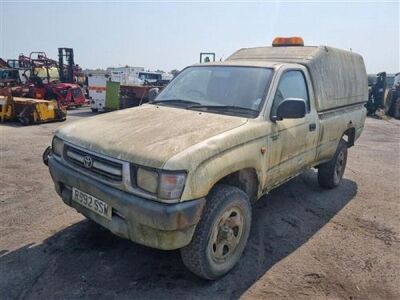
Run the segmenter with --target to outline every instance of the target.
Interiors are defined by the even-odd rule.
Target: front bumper
[[[49,170],[55,185],[56,190],[66,204],[74,208],[79,212],[103,226],[107,228],[116,235],[150,247],[167,250],[177,249],[185,246],[190,243],[197,223],[199,222],[205,202],[205,198],[173,204],[160,203],[133,195],[109,186],[84,175],[77,171],[61,163],[50,154],[48,161]],[[95,213],[72,200],[72,187],[77,188],[105,202],[112,207],[112,219],[109,220]]]

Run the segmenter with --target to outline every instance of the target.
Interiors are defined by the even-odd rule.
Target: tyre
[[[61,122],[66,120],[66,116],[65,112],[64,112],[60,109],[56,109],[55,112],[55,120]]]
[[[346,165],[347,159],[347,143],[342,138],[339,143],[338,147],[333,158],[329,161],[323,164],[318,167],[318,181],[320,186],[324,188],[331,189],[339,185],[344,173]]]
[[[180,250],[181,255],[183,262],[190,271],[200,277],[210,280],[214,280],[224,275],[228,272],[237,264],[246,245],[250,230],[251,224],[251,206],[248,196],[241,190],[233,186],[220,184],[216,186],[207,197],[207,203],[201,220],[197,225],[194,235],[190,244]]]
[[[384,106],[384,109],[385,115],[392,115],[393,108],[392,101],[392,92],[390,89],[386,94]]]
[[[393,114],[392,116],[397,119],[400,119],[400,99],[397,99],[396,103],[393,106]]]
[[[42,160],[45,165],[48,166],[49,155],[51,154],[51,148],[49,145],[45,150],[42,155]]]
[[[27,126],[31,124],[30,119],[28,117],[22,116],[20,117],[18,117],[18,118],[20,122],[23,126]]]
[[[98,109],[96,108],[91,108],[91,111],[95,113],[96,112],[98,112]]]

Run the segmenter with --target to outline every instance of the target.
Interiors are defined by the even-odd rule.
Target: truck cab
[[[364,105],[368,98],[367,77],[362,57],[355,53],[324,46],[305,47],[301,38],[281,38],[275,40],[272,47],[243,48],[231,55],[226,61],[189,66],[183,70],[148,104],[99,116],[67,125],[56,132],[48,160],[48,165],[56,190],[66,204],[120,236],[150,247],[166,250],[179,249],[184,263],[194,274],[210,280],[220,278],[236,265],[244,249],[250,232],[252,204],[273,189],[310,168],[318,169],[318,183],[325,188],[332,189],[339,185],[345,171],[348,148],[352,147],[363,130],[366,113]]]

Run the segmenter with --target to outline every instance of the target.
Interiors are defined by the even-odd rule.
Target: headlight
[[[138,187],[147,191],[155,194],[157,193],[158,181],[158,173],[141,168],[138,168],[137,173],[137,182]]]
[[[154,194],[158,197],[162,199],[169,200],[175,200],[180,198],[185,184],[186,178],[186,173],[182,172],[160,171],[154,171],[138,167],[136,174],[136,183],[138,187],[144,190]]]
[[[52,151],[56,156],[60,156],[61,158],[63,151],[63,141],[59,138],[55,136],[54,137],[52,143]]]

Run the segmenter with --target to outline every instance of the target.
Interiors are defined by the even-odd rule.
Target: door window
[[[273,105],[271,111],[271,116],[275,116],[278,105],[285,99],[290,98],[296,98],[305,99],[307,106],[307,111],[309,111],[309,100],[307,87],[304,76],[302,72],[298,70],[294,70],[292,71],[288,71],[283,74],[280,80],[274,99]]]

